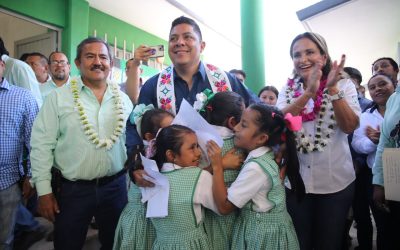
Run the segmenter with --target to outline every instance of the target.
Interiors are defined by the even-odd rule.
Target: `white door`
[[[28,53],[37,52],[41,53],[47,57],[49,56],[51,52],[56,51],[57,47],[57,32],[55,31],[49,31],[51,32],[47,33],[27,38],[21,40],[15,41],[15,54],[14,52],[15,58],[20,58],[24,53]]]

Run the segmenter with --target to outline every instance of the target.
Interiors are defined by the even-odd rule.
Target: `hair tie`
[[[193,105],[194,109],[199,112],[203,111],[203,112],[206,110],[204,109],[211,99],[214,97],[215,93],[213,93],[213,91],[209,89],[205,89],[203,92],[196,94],[196,100]],[[212,111],[212,110],[213,109],[209,110]],[[208,110],[208,107],[207,108]]]
[[[154,106],[152,104],[148,105],[142,104],[138,104],[140,105],[136,105],[131,114],[129,119],[131,123],[136,125],[137,130],[140,136],[142,137],[141,132],[141,121],[143,117],[143,116],[147,111],[155,109],[154,108]]]
[[[292,114],[290,113],[286,113],[285,117],[284,115],[284,120],[288,129],[295,132],[300,130],[302,127],[302,117],[300,116],[292,116]]]

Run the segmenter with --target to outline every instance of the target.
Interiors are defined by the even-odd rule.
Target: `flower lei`
[[[303,122],[312,121],[319,117],[316,121],[316,132],[313,140],[310,135],[306,135],[306,131],[303,126],[301,130],[296,133],[297,139],[297,150],[304,154],[317,151],[322,152],[327,145],[334,131],[334,127],[336,124],[332,103],[328,100],[328,91],[326,87],[326,79],[321,81],[319,89],[317,91],[317,96],[314,102],[314,107],[312,111],[308,113],[305,113],[306,109],[303,109],[300,114]],[[294,79],[288,79],[286,94],[286,99],[288,104],[292,104],[303,92],[303,88],[299,78]],[[330,118],[327,123],[327,127],[323,129],[324,119],[327,114]]]
[[[123,104],[122,99],[119,93],[119,87],[115,84],[110,84],[111,90],[114,96],[115,111],[117,123],[112,133],[109,138],[100,139],[98,134],[94,128],[94,126],[90,123],[87,115],[84,108],[83,104],[80,99],[80,93],[78,89],[78,83],[77,79],[72,79],[70,84],[75,106],[75,110],[79,113],[79,119],[81,123],[82,127],[84,133],[92,144],[96,145],[96,148],[106,148],[106,150],[110,150],[117,141],[124,131],[125,125],[125,121],[123,109]]]

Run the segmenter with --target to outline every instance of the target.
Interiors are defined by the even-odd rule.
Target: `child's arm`
[[[207,144],[207,150],[211,163],[213,170],[213,191],[214,199],[220,213],[223,214],[228,214],[232,212],[236,208],[227,198],[227,191],[225,186],[224,179],[222,161],[221,150],[217,144],[213,141],[209,141]]]
[[[222,163],[223,169],[240,169],[243,163],[244,157],[242,153],[238,153],[236,148],[233,148],[227,152],[223,157],[222,159]]]

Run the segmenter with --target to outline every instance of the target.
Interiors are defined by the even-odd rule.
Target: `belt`
[[[126,170],[124,169],[111,176],[105,176],[103,177],[90,180],[79,180],[72,181],[67,179],[62,176],[61,178],[63,182],[68,182],[82,184],[87,185],[91,185],[102,186],[107,184],[118,178],[126,173]]]

